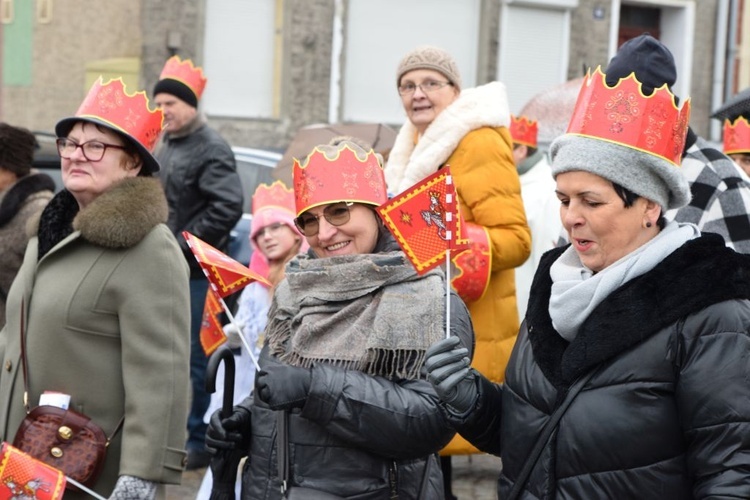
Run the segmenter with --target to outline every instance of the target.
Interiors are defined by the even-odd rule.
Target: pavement
[[[490,455],[481,454],[477,455],[454,456],[452,460],[453,474],[453,492],[459,500],[497,500],[496,485],[496,480],[501,467],[500,459]],[[193,470],[183,472],[182,485],[167,486],[167,500],[181,500],[194,499],[206,469]]]

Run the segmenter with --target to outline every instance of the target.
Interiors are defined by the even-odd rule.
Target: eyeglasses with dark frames
[[[453,86],[452,82],[445,81],[445,82],[433,80],[427,80],[419,84],[416,84],[412,82],[408,82],[398,86],[398,91],[400,95],[412,95],[416,90],[416,88],[420,88],[424,93],[432,93],[448,85]]]
[[[70,159],[76,149],[81,148],[84,158],[91,162],[96,162],[101,161],[108,148],[112,148],[125,150],[124,146],[109,144],[94,140],[85,142],[80,144],[68,138],[57,138],[56,143],[59,156],[64,159]]]
[[[294,221],[299,230],[307,237],[318,235],[319,230],[319,218],[324,217],[327,222],[334,226],[340,226],[346,223],[350,220],[350,207],[354,204],[351,202],[339,202],[328,206],[324,209],[322,214],[317,216],[306,212],[297,217]]]

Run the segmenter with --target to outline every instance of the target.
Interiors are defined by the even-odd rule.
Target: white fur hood
[[[458,98],[436,117],[415,146],[416,128],[409,120],[401,127],[389,156],[389,161],[384,171],[389,193],[394,194],[400,193],[434,172],[448,159],[464,136],[473,130],[483,127],[508,127],[510,123],[510,115],[505,86],[500,82],[493,82],[474,88],[462,90]]]

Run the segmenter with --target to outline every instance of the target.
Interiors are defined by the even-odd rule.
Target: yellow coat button
[[[12,365],[13,367],[12,361],[8,360],[5,364],[5,369],[8,373],[9,372],[12,370]]]

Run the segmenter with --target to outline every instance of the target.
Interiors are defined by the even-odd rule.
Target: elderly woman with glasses
[[[509,131],[510,115],[505,88],[501,82],[493,82],[473,88],[463,88],[457,63],[449,53],[437,47],[421,46],[405,55],[398,66],[396,85],[407,119],[397,136],[384,172],[389,192],[397,195],[444,166],[449,166],[454,179],[462,215],[471,227],[473,243],[482,249],[486,264],[478,267],[484,274],[463,267],[452,283],[468,304],[478,344],[474,367],[493,381],[502,382],[506,366],[516,338],[519,322],[516,300],[514,269],[524,263],[531,251],[531,237],[522,202],[520,182],[512,154],[512,141]],[[459,436],[443,451],[444,455],[473,453],[475,449]],[[450,497],[450,460],[444,460],[446,476],[446,496]],[[479,289],[479,294],[465,293]],[[453,262],[461,262],[459,255]]]
[[[151,110],[144,92],[129,95],[120,79],[105,83],[97,81],[75,115],[56,123],[64,189],[54,196],[41,214],[8,297],[6,326],[1,333],[0,358],[5,369],[0,377],[0,438],[11,443],[28,411],[38,405],[60,406],[84,414],[110,438],[100,476],[88,484],[97,494],[114,499],[151,499],[163,494],[163,484],[180,483],[184,457],[184,432],[188,407],[189,359],[189,322],[188,270],[176,240],[165,224],[168,206],[158,179],[151,176],[160,168],[150,151],[162,129],[162,111]],[[80,491],[66,490],[65,499],[91,498]],[[72,451],[60,444],[63,455]],[[47,454],[39,459],[52,460]]]
[[[284,486],[308,499],[309,489],[330,494],[335,498],[402,499],[443,499],[442,474],[435,453],[455,435],[439,410],[439,400],[426,379],[422,364],[430,343],[444,337],[446,309],[444,275],[437,270],[418,276],[373,209],[387,199],[380,162],[372,151],[367,153],[351,142],[337,145],[317,147],[303,163],[294,164],[294,186],[297,214],[296,223],[311,247],[309,252],[290,261],[283,281],[278,285],[272,303],[253,397],[236,406],[230,418],[212,417],[207,438],[209,447],[249,453],[243,476],[242,498],[285,499]],[[470,352],[474,349],[469,314],[459,297],[451,294],[451,331]],[[288,478],[276,462],[279,455],[287,457]],[[287,428],[288,443],[279,437]]]

